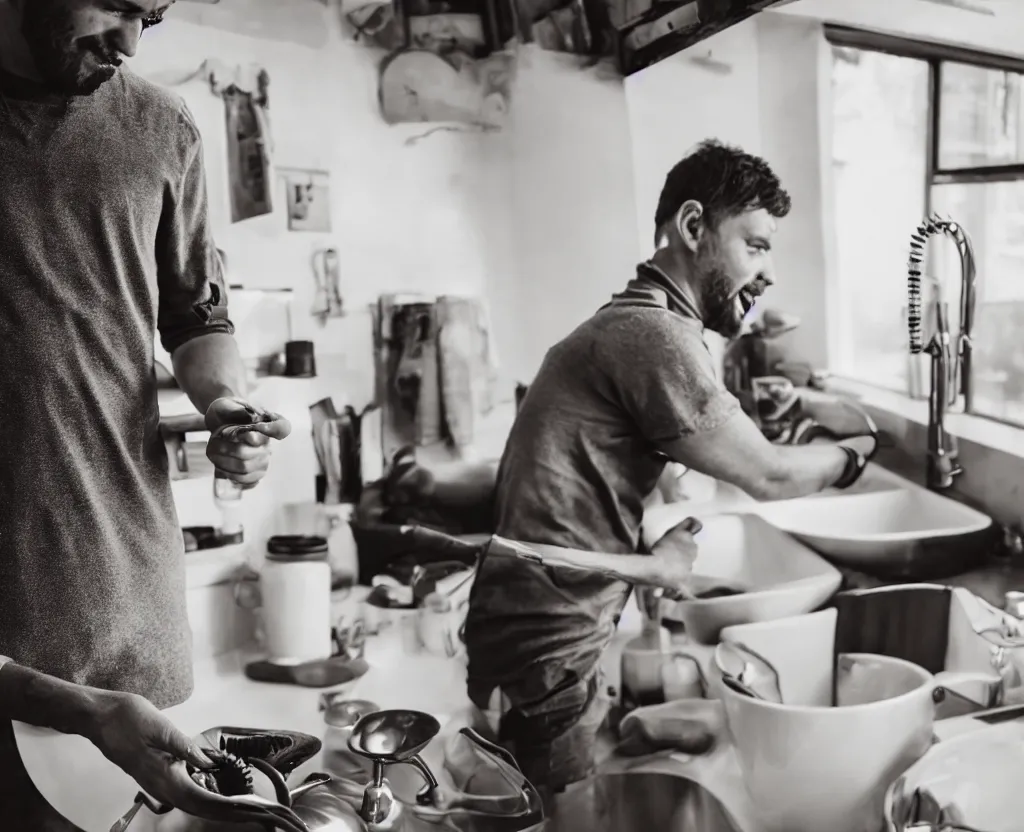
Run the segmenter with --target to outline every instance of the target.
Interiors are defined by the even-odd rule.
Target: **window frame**
[[[940,164],[940,135],[942,68],[945,63],[964,64],[984,69],[1019,74],[1024,81],[1024,59],[981,51],[954,45],[923,41],[862,29],[827,23],[823,26],[825,39],[830,45],[880,53],[922,61],[928,65],[928,92],[925,155],[924,200],[925,216],[929,216],[933,210],[932,188],[937,185],[968,184],[985,184],[1024,181],[1024,162],[1008,164],[959,168],[943,168]],[[966,415],[1024,430],[1024,424],[979,412],[972,408]]]

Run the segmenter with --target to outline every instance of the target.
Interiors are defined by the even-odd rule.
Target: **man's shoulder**
[[[197,143],[200,139],[200,132],[193,116],[183,98],[175,92],[139,75],[125,66],[119,71],[119,82],[125,96],[137,119],[142,121],[152,129],[163,130],[174,130],[188,144]]]
[[[662,306],[653,305],[632,305],[610,306],[599,311],[588,322],[597,336],[597,341],[601,346],[600,352],[631,350],[648,351],[652,349],[662,350],[670,347],[682,350],[705,349],[704,328],[699,321],[670,311]]]

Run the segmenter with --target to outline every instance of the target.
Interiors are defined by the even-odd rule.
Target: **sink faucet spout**
[[[963,469],[959,463],[956,439],[946,431],[945,420],[948,409],[956,404],[959,397],[963,397],[965,410],[970,412],[972,403],[971,367],[973,322],[976,297],[976,269],[972,242],[963,227],[954,221],[935,216],[921,223],[912,236],[908,270],[908,323],[910,338],[910,352],[914,354],[927,353],[931,360],[929,403],[927,483],[930,488],[940,490],[949,489]],[[942,298],[941,285],[936,284],[934,332],[926,346],[923,339],[922,288],[922,267],[928,238],[940,234],[952,238],[960,256],[961,278],[959,329],[954,342],[950,329],[947,307]]]

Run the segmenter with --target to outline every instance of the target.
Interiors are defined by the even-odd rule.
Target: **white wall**
[[[177,3],[164,25],[147,33],[133,68],[164,84],[186,77],[212,56],[229,65],[257,63],[270,73],[270,109],[277,166],[325,169],[332,173],[334,230],[329,236],[288,232],[282,210],[284,196],[278,183],[276,214],[231,225],[229,215],[223,102],[200,79],[174,88],[184,96],[203,130],[214,223],[219,244],[228,252],[233,273],[252,288],[289,287],[295,289],[295,338],[310,338],[317,343],[318,366],[342,385],[358,403],[370,397],[370,324],[364,308],[381,293],[394,290],[480,294],[488,296],[505,376],[529,381],[547,349],[628,280],[639,255],[634,240],[635,209],[623,80],[598,69],[583,69],[579,59],[523,48],[514,86],[510,122],[502,132],[438,131],[421,138],[433,125],[385,125],[377,111],[377,66],[383,54],[352,43],[341,31],[337,7],[309,0],[225,0],[217,5]],[[314,289],[309,256],[322,246],[335,245],[341,257],[342,292],[353,315],[320,328],[308,314]]]
[[[773,255],[776,266],[776,284],[765,302],[800,316],[802,326],[783,337],[785,346],[796,357],[821,366],[828,362],[828,296],[831,289],[825,242],[831,239],[831,202],[826,199],[825,185],[830,175],[830,148],[822,143],[822,127],[829,123],[828,87],[831,75],[822,72],[832,59],[817,22],[762,15],[752,19],[760,46],[756,87],[761,104],[761,153],[766,157],[792,197],[793,208],[773,240]]]
[[[225,0],[218,6],[178,3],[164,24],[147,34],[132,67],[163,84],[187,76],[211,56],[228,65],[257,64],[268,70],[275,164],[284,167],[327,169],[332,175],[334,231],[328,235],[288,232],[283,212],[284,196],[280,181],[275,186],[275,214],[231,225],[228,200],[224,106],[201,78],[174,88],[184,97],[198,120],[204,138],[213,222],[219,245],[228,252],[233,274],[251,288],[292,288],[295,292],[294,337],[315,340],[321,369],[331,366],[357,388],[356,399],[369,397],[370,327],[366,307],[379,293],[394,290],[479,293],[486,273],[485,249],[467,207],[485,200],[480,182],[464,160],[477,158],[481,135],[442,132],[411,146],[405,143],[417,130],[387,127],[376,113],[376,55],[341,39],[333,11],[309,0],[277,0],[253,4],[248,0]],[[331,244],[340,254],[343,297],[354,316],[319,326],[309,314],[315,290],[310,258],[314,251]]]
[[[524,381],[532,377],[548,348],[582,322],[632,278],[641,254],[634,231],[637,208],[630,152],[630,132],[623,81],[600,68],[581,70],[576,58],[527,49],[520,69],[510,128],[506,136],[506,161],[511,182],[511,215],[518,295],[516,322],[519,332],[519,355],[502,357]]]
[[[637,230],[644,252],[652,250],[653,213],[667,171],[698,141],[713,137],[767,158],[793,198],[793,211],[781,224],[773,246],[777,282],[763,303],[800,315],[803,325],[787,337],[793,356],[823,365],[827,351],[826,288],[826,235],[822,219],[828,207],[823,196],[822,156],[820,150],[820,63],[828,58],[819,23],[760,14],[625,80],[633,145],[636,200],[639,208]],[[693,61],[694,57],[712,59],[717,70]],[[721,340],[709,337],[715,350],[721,349]]]
[[[756,28],[751,21],[734,26],[698,45],[630,76],[625,81],[632,146],[636,201],[638,211],[636,226],[641,249],[646,256],[653,250],[654,214],[666,174],[695,144],[707,138],[716,138],[742,147],[750,153],[760,153],[762,143],[760,116],[762,104],[757,83],[759,48]],[[709,56],[730,68],[728,73],[718,73],[690,61],[694,55]]]

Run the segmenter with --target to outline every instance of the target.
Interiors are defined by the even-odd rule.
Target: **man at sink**
[[[791,199],[766,161],[711,139],[702,143],[668,173],[654,216],[656,251],[621,292],[548,352],[523,402],[500,463],[495,500],[498,535],[517,540],[635,558],[640,547],[643,504],[669,460],[738,486],[757,499],[791,498],[855,483],[867,463],[855,440],[829,445],[777,446],[769,443],[718,380],[703,334],[706,329],[734,338],[758,297],[774,283],[770,249],[777,223],[790,212]],[[632,588],[626,568],[616,577],[547,568],[520,560],[492,557],[480,563],[466,622],[469,696],[478,709],[500,713],[499,737],[555,811],[563,799],[552,797],[586,778],[593,770],[596,734],[608,708],[598,666]],[[652,548],[661,572],[645,581],[679,593],[697,551],[685,527],[676,527]]]

